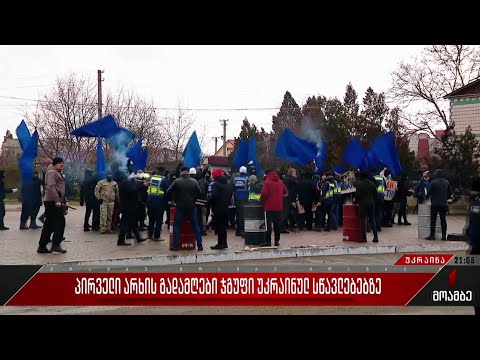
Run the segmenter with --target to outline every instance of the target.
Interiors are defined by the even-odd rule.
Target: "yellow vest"
[[[151,178],[149,187],[147,191],[148,195],[153,195],[164,196],[164,190],[160,188],[161,181],[163,180],[164,176],[156,175],[155,175]]]
[[[382,195],[385,191],[385,187],[383,185],[383,177],[379,176],[375,176],[375,180],[377,181],[377,193],[382,193]]]
[[[261,194],[251,192],[249,195],[249,200],[258,201],[260,201]]]

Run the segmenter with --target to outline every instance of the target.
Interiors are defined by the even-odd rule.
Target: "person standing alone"
[[[430,232],[430,236],[425,239],[428,240],[435,240],[435,232],[437,215],[440,215],[442,237],[441,240],[446,240],[447,227],[446,216],[448,208],[448,198],[452,197],[452,192],[449,181],[444,178],[443,171],[442,169],[437,169],[434,174],[434,179],[430,182],[430,186],[427,189],[427,194],[426,199],[431,198],[431,211]]]
[[[56,156],[48,168],[45,177],[45,193],[44,202],[46,217],[39,242],[38,253],[49,253],[53,252],[66,253],[61,244],[65,227],[65,210],[69,205],[65,193],[65,182],[61,172],[64,167],[64,162],[62,158]],[[49,242],[52,232],[53,234],[51,251],[46,247]]]

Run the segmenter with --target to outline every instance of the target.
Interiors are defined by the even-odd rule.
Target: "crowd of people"
[[[392,176],[388,168],[373,173],[355,171],[354,193],[345,194],[342,176],[332,171],[328,171],[321,175],[316,174],[313,167],[305,167],[301,169],[290,168],[284,173],[268,169],[263,177],[258,176],[255,166],[242,166],[237,173],[229,173],[219,169],[209,170],[207,166],[198,169],[185,167],[180,163],[174,171],[170,172],[159,166],[150,178],[141,170],[135,172],[130,162],[124,170],[108,172],[104,179],[98,179],[90,169],[86,169],[80,191],[80,205],[85,207],[83,231],[97,231],[103,234],[118,232],[117,246],[131,245],[125,240],[134,239],[139,243],[146,240],[163,241],[162,227],[170,228],[170,207],[175,206],[172,252],[178,250],[181,222],[187,217],[192,223],[198,250],[203,251],[202,236],[212,229],[218,237],[218,243],[212,249],[219,250],[228,249],[227,229],[235,228],[235,236],[245,236],[244,206],[248,204],[260,204],[264,207],[266,223],[265,241],[260,246],[272,246],[272,232],[275,246],[279,246],[281,234],[302,231],[334,231],[343,225],[342,209],[344,204],[351,202],[358,204],[361,232],[361,242],[367,242],[367,232],[373,232],[373,242],[379,242],[379,233],[385,227],[412,225],[408,220],[407,199],[410,195],[417,199],[417,205],[429,200],[431,204],[430,236],[426,240],[435,240],[436,221],[439,214],[443,241],[447,239],[447,220],[448,201],[453,192],[441,169],[437,169],[432,178],[427,168],[421,171],[414,187],[406,175],[401,175],[387,196],[387,185]],[[61,158],[54,158],[44,175],[43,186],[37,172],[27,188],[22,189],[22,198],[30,200],[23,201],[20,222],[20,230],[42,228],[35,222],[43,201],[45,212],[39,219],[44,223],[37,252],[41,253],[66,252],[61,245],[64,238],[65,218],[69,205],[65,192],[64,163]],[[472,189],[472,197],[471,224],[466,232],[467,239],[478,238],[478,189]],[[6,189],[3,182],[4,172],[0,170],[0,230],[7,230],[3,223],[5,212],[3,201],[5,194],[18,189]],[[147,231],[147,236],[142,238],[141,231]],[[471,241],[473,248],[478,249],[475,241]],[[478,187],[478,180],[474,179],[473,184]],[[47,248],[49,241],[53,246]]]

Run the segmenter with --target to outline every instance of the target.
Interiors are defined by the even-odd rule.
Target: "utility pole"
[[[223,122],[223,156],[227,156],[226,150],[226,140],[227,142],[226,135],[226,129],[228,118],[227,120],[223,119],[225,120],[220,120],[218,121]]]
[[[213,137],[211,138],[215,140],[215,155],[217,152],[218,146],[217,148],[218,138],[220,137],[216,136],[218,137]]]
[[[103,117],[102,112],[102,81],[103,81],[102,77],[102,73],[104,73],[104,71],[100,70],[99,69],[97,73],[98,75],[98,119],[100,119]]]

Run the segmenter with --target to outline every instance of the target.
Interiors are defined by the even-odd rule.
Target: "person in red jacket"
[[[283,182],[281,181],[277,172],[270,170],[266,170],[266,180],[263,185],[261,193],[260,202],[263,206],[266,212],[266,225],[267,229],[266,234],[266,242],[260,245],[263,246],[271,246],[272,223],[274,232],[275,246],[279,246],[282,216],[283,206],[283,196],[287,194],[287,189]]]

